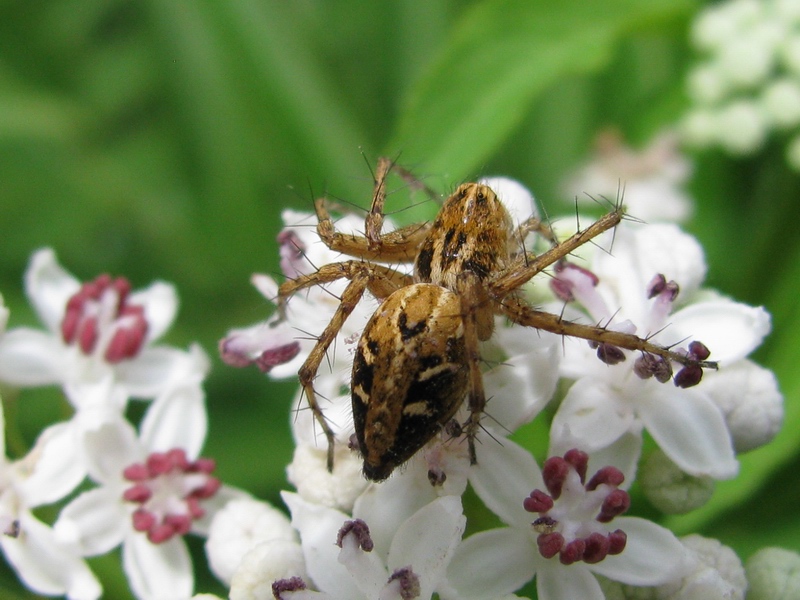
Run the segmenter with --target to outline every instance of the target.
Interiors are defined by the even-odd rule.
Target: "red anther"
[[[698,341],[694,341],[690,343],[688,348],[690,355],[694,357],[698,360],[706,360],[710,355],[710,350],[702,343]]]
[[[699,365],[687,365],[678,371],[674,378],[674,385],[681,388],[688,388],[699,384],[702,379],[703,371]]]
[[[167,541],[173,537],[176,533],[172,527],[163,523],[153,526],[148,532],[148,539],[151,543],[158,544]]]
[[[155,516],[150,512],[143,509],[137,509],[132,515],[132,520],[133,526],[136,531],[149,531],[156,523]]]
[[[209,474],[215,470],[216,464],[214,459],[200,457],[191,464],[188,469],[191,472],[199,472]]]
[[[554,504],[553,498],[540,490],[536,489],[531,492],[530,495],[523,500],[523,508],[527,511],[533,513],[543,513],[548,511],[553,508]]]
[[[667,284],[666,277],[662,274],[657,274],[649,283],[647,287],[647,296],[649,300],[659,295],[665,288]]]
[[[71,307],[70,305],[75,298],[75,296],[73,296],[68,303],[66,311],[61,323],[61,330],[62,340],[67,344],[73,343],[80,323],[81,311],[80,307]]]
[[[146,463],[151,477],[157,477],[158,475],[162,475],[168,472],[172,467],[171,461],[169,459],[164,453],[152,453],[147,458]]]
[[[126,489],[123,493],[124,500],[137,503],[144,503],[152,497],[152,490],[146,483],[137,483],[136,484]]]
[[[624,352],[619,347],[606,343],[600,343],[597,348],[597,357],[603,362],[609,365],[615,365],[625,361],[626,359]]]
[[[289,579],[283,579],[277,580],[272,583],[272,593],[275,600],[283,600],[283,592],[294,592],[304,590],[306,589],[306,583],[299,577],[293,577]]]
[[[175,534],[179,535],[183,535],[189,532],[191,529],[192,518],[188,515],[168,514],[164,516],[163,523],[170,526]]]
[[[98,323],[96,317],[91,317],[82,321],[78,328],[77,339],[78,345],[82,352],[87,355],[92,353],[96,344],[98,337]]]
[[[588,454],[575,448],[574,448],[567,451],[564,455],[564,460],[572,466],[579,475],[581,483],[585,482],[588,466],[588,461],[589,459]]]
[[[564,546],[560,553],[560,562],[565,565],[569,565],[581,560],[582,559],[586,549],[586,542],[582,539],[575,539]]]
[[[348,535],[354,535],[361,549],[366,552],[370,552],[374,547],[370,534],[368,525],[362,519],[353,519],[345,522],[338,532],[336,545],[342,547],[343,539]]]
[[[119,299],[118,304],[118,310],[120,310],[124,305],[131,290],[131,284],[125,277],[117,277],[111,285],[117,293]]]
[[[624,481],[624,475],[618,468],[611,466],[606,466],[597,471],[586,486],[586,490],[591,491],[596,489],[601,484],[607,484],[615,487],[621,485]]]
[[[634,366],[634,373],[642,379],[647,379],[653,375],[659,383],[664,383],[672,377],[672,368],[669,362],[662,357],[648,353],[643,353],[640,357],[636,359]]]
[[[563,486],[572,467],[561,457],[555,456],[547,459],[544,464],[542,470],[542,474],[544,482],[551,496],[554,500],[559,498],[561,494]]]
[[[140,463],[127,466],[123,471],[123,477],[130,481],[137,482],[149,479],[150,475],[149,471],[145,465]]]
[[[620,554],[625,549],[627,541],[627,534],[620,529],[618,529],[608,534],[609,544],[609,554],[614,555]]]
[[[190,497],[186,501],[186,505],[190,515],[193,519],[197,519],[201,518],[205,515],[206,511],[201,507],[197,498]]]
[[[413,571],[410,566],[397,569],[391,574],[387,582],[390,583],[394,581],[398,581],[400,586],[400,596],[402,600],[410,600],[420,597],[421,589],[419,578]]]
[[[274,367],[289,362],[298,355],[301,349],[299,342],[295,341],[285,345],[265,350],[255,361],[256,366],[263,372],[267,373]]]
[[[608,555],[610,546],[610,540],[604,535],[596,532],[589,535],[586,539],[586,547],[583,556],[583,561],[589,564],[595,564],[603,560]]]
[[[545,558],[551,558],[560,552],[564,546],[565,541],[563,535],[557,532],[542,534],[537,537],[537,544],[540,554]]]
[[[214,496],[221,486],[221,481],[218,479],[210,476],[203,485],[192,492],[190,496],[200,499],[205,499]]]
[[[600,513],[596,519],[598,522],[607,523],[627,511],[630,506],[630,498],[627,492],[617,489],[609,493],[604,500],[601,507]]]
[[[183,470],[186,470],[191,466],[187,458],[185,450],[181,448],[175,448],[168,451],[166,455],[173,469],[175,468]]]

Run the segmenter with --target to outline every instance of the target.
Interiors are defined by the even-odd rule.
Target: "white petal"
[[[625,478],[624,483],[618,487],[622,489],[628,489],[635,479],[643,442],[641,423],[637,422],[633,428],[607,447],[596,451],[589,455],[588,473],[594,473],[606,466],[612,466],[618,468],[623,474]],[[563,453],[570,449],[565,449],[559,453]]]
[[[83,493],[70,502],[61,512],[54,526],[54,530],[59,541],[65,545],[74,546],[81,556],[92,556],[102,554],[114,548],[122,542],[126,532],[131,528],[131,516],[124,506],[121,494],[115,490],[104,488],[96,488]]]
[[[361,519],[368,523],[376,552],[383,557],[387,556],[393,538],[400,525],[424,506],[436,498],[436,494],[427,477],[427,470],[409,464],[408,468],[395,473],[384,483],[370,485],[355,502],[352,517]]]
[[[506,351],[513,352],[510,332],[514,331],[517,337],[524,337],[527,346],[523,352],[513,354],[499,365],[484,373],[484,384],[488,401],[487,410],[492,418],[490,423],[487,419],[487,425],[491,427],[491,422],[498,422],[507,431],[513,431],[523,424],[531,421],[552,398],[558,381],[558,366],[561,354],[561,346],[555,342],[558,338],[547,333],[531,335],[530,329],[520,327],[504,328],[498,331],[498,341]]]
[[[537,569],[537,592],[539,600],[604,600],[605,596],[596,579],[583,563],[577,563],[567,566],[560,564],[556,558],[547,560],[547,565]]]
[[[208,423],[203,390],[198,384],[191,384],[175,387],[158,397],[148,409],[142,421],[140,439],[143,446],[150,452],[165,452],[172,449],[181,448],[185,450],[190,460],[196,459],[199,455],[205,440]]]
[[[419,578],[421,590],[420,598],[428,598],[442,579],[455,550],[461,539],[466,523],[466,519],[463,514],[460,496],[444,496],[429,504],[416,513],[401,526],[392,542],[387,565],[390,571],[411,565],[413,571]]]
[[[367,552],[361,549],[358,541],[351,534],[343,538],[338,560],[346,567],[352,579],[365,598],[382,598],[381,590],[386,586],[389,575],[380,557],[373,551]]]
[[[614,520],[610,525],[627,533],[627,544],[622,553],[612,556],[607,556],[604,560],[588,567],[594,572],[628,585],[645,586],[661,585],[676,580],[684,575],[687,565],[684,560],[686,551],[672,532],[648,520],[636,517],[621,517]]]
[[[292,513],[292,526],[299,531],[307,570],[317,589],[327,592],[335,597],[344,598],[359,598],[359,591],[347,570],[338,560],[340,550],[335,544],[340,529],[349,517],[343,513],[335,510],[306,502],[298,495],[283,491],[282,497]]]
[[[551,454],[560,454],[574,447],[589,453],[610,445],[634,425],[634,413],[632,408],[616,389],[606,383],[595,378],[585,377],[574,383],[567,393],[555,416],[551,425]]]
[[[25,328],[16,328],[6,333],[0,340],[0,380],[17,387],[29,387],[59,384],[67,377],[64,371],[67,361],[68,351],[58,338],[42,331]]]
[[[191,531],[194,534],[203,537],[208,537],[212,521],[217,513],[223,509],[227,504],[235,500],[247,500],[251,499],[250,494],[236,487],[226,485],[222,485],[212,497],[202,501],[202,507],[206,513],[201,517],[193,521]]]
[[[160,544],[154,544],[149,541],[144,533],[130,531],[123,545],[123,566],[132,589],[140,600],[171,600],[190,597],[193,593],[194,583],[191,559],[183,539],[178,536]]]
[[[681,470],[696,476],[709,476],[716,479],[726,479],[734,477],[738,471],[738,463],[735,458],[729,433],[720,411],[706,395],[697,390],[683,390],[663,384],[653,383],[648,391],[640,396],[638,409],[645,426],[662,450]]]
[[[762,307],[753,307],[725,300],[718,300],[693,304],[672,315],[670,324],[666,330],[659,335],[659,342],[667,345],[685,340],[702,342],[711,352],[710,359],[718,361],[723,365],[730,364],[745,357],[760,345],[771,329],[770,316]]]
[[[483,600],[509,594],[518,589],[534,577],[536,547],[528,532],[517,528],[503,528],[479,532],[464,540],[457,549],[447,571],[449,581],[458,591],[459,597],[465,600]]]
[[[525,449],[508,439],[504,439],[500,444],[488,439],[479,449],[478,464],[472,467],[470,473],[470,481],[475,491],[489,509],[496,514],[507,524],[513,527],[527,527],[532,519],[530,514],[523,507],[523,501],[535,489],[543,489],[544,485],[540,470],[531,454]]]
[[[146,347],[134,360],[121,362],[116,369],[118,378],[124,383],[129,394],[133,397],[151,399],[171,386],[192,381],[202,381],[208,371],[210,363],[206,354],[198,345],[192,345],[188,352],[169,347]]]
[[[17,572],[24,583],[35,592],[48,595],[66,595],[71,600],[93,600],[100,597],[102,590],[99,583],[83,560],[63,546],[58,544],[53,534],[52,530],[29,514],[22,514],[20,518],[20,527],[24,534],[18,538],[2,537],[0,543],[7,559]]]
[[[54,251],[48,247],[34,253],[25,274],[25,282],[26,292],[40,319],[51,332],[60,332],[60,326],[65,312],[67,301],[80,289],[80,282],[64,269],[58,262]]]
[[[77,429],[72,421],[47,427],[40,435],[31,453],[21,461],[23,465],[32,468],[31,474],[20,482],[18,488],[28,506],[33,507],[54,502],[66,496],[83,480],[87,472],[77,437]],[[29,460],[34,464],[28,465]]]
[[[119,485],[123,481],[122,473],[125,468],[145,458],[145,451],[137,439],[135,431],[131,424],[120,418],[113,421],[105,423],[95,430],[85,432],[86,463],[90,475],[95,481],[108,485]]]
[[[129,299],[130,304],[143,306],[148,325],[147,340],[152,341],[162,336],[171,325],[177,313],[178,305],[177,293],[173,285],[160,281],[156,281],[147,288],[131,293]]]

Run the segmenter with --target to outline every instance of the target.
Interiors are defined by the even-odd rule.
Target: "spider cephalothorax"
[[[315,201],[319,236],[328,247],[354,258],[322,266],[315,272],[284,283],[279,291],[279,308],[298,290],[344,278],[350,281],[342,295],[340,305],[298,373],[310,406],[328,441],[328,467],[332,468],[334,435],[317,402],[313,382],[324,355],[350,313],[367,290],[382,302],[364,329],[356,349],[351,382],[353,416],[358,447],[364,459],[364,475],[379,482],[418,451],[449,422],[467,397],[470,415],[462,426],[467,437],[471,462],[477,461],[474,441],[486,403],[480,366],[479,342],[492,336],[495,315],[501,315],[518,324],[587,340],[599,347],[598,357],[609,362],[624,349],[637,351],[671,374],[670,361],[683,365],[681,385],[698,383],[703,369],[716,365],[705,360],[708,352],[678,353],[631,334],[565,321],[558,315],[537,310],[526,303],[517,290],[537,274],[622,220],[624,211],[620,205],[593,224],[536,256],[520,245],[530,231],[540,231],[553,241],[552,232],[533,216],[515,228],[508,212],[491,188],[477,183],[462,184],[443,204],[435,220],[382,234],[385,180],[393,164],[381,158],[376,171],[373,201],[365,222],[365,236],[342,235],[334,230],[324,199]],[[413,275],[377,263],[413,263]]]

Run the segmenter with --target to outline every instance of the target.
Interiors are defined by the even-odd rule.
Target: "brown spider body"
[[[373,202],[365,221],[364,237],[336,233],[323,199],[316,202],[319,236],[327,246],[354,259],[322,266],[314,273],[283,283],[279,293],[279,310],[297,290],[345,278],[350,282],[342,295],[340,305],[298,373],[309,404],[328,441],[328,468],[332,470],[334,435],[318,404],[313,382],[324,356],[343,324],[367,289],[382,302],[364,329],[356,349],[351,382],[353,420],[366,478],[382,481],[434,437],[450,421],[467,398],[470,416],[462,426],[468,440],[471,463],[477,461],[474,442],[486,403],[480,366],[479,341],[491,338],[496,313],[518,324],[583,339],[623,356],[620,348],[639,351],[644,356],[665,362],[677,362],[696,372],[702,368],[717,368],[714,363],[652,344],[646,339],[596,326],[576,324],[529,306],[517,293],[521,286],[544,269],[565,258],[569,253],[620,222],[623,214],[621,206],[559,244],[554,241],[551,232],[534,217],[514,228],[509,213],[489,187],[475,183],[462,185],[444,203],[433,223],[412,225],[393,232],[382,233],[385,180],[393,164],[382,158],[376,172]],[[553,242],[552,248],[538,256],[525,251],[521,243],[527,233],[537,229]],[[414,264],[413,276],[371,261]]]
[[[460,283],[468,272],[481,282],[509,263],[512,222],[508,212],[491,189],[480,184],[464,184],[446,200],[421,246],[415,262],[414,279],[419,282],[400,289],[387,298],[367,324],[357,346],[352,373],[352,408],[357,439],[364,459],[364,473],[371,480],[384,480],[397,465],[404,463],[433,437],[454,415],[465,398],[469,384],[469,365],[465,344],[461,302],[458,293]],[[482,293],[475,311],[478,339],[485,340],[492,335],[494,310]]]

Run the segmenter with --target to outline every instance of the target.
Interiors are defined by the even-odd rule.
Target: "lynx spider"
[[[383,303],[370,320],[361,337],[354,362],[351,387],[357,436],[367,478],[378,481],[387,478],[394,468],[407,460],[450,421],[467,396],[470,415],[462,427],[468,437],[470,462],[476,463],[475,438],[486,403],[480,364],[479,342],[491,337],[496,313],[516,323],[565,336],[581,338],[612,350],[628,349],[665,364],[673,361],[700,372],[701,368],[716,368],[716,364],[705,360],[708,354],[688,355],[653,344],[647,339],[597,326],[574,323],[528,305],[517,291],[534,276],[568,256],[571,252],[618,224],[624,216],[622,205],[558,244],[547,227],[533,216],[515,228],[507,211],[490,187],[476,183],[463,184],[445,201],[433,222],[415,224],[387,233],[382,232],[387,175],[395,167],[403,178],[418,184],[411,174],[382,157],[375,170],[372,203],[365,219],[365,236],[346,235],[335,231],[325,198],[315,200],[318,236],[331,249],[352,258],[321,266],[317,271],[282,283],[277,304],[282,316],[288,299],[299,290],[343,279],[349,280],[337,309],[297,374],[309,405],[328,442],[327,467],[332,471],[334,434],[321,409],[313,383],[327,350],[366,290]],[[541,231],[553,245],[539,256],[521,249],[521,241],[531,231]],[[413,275],[376,262],[392,264],[414,263]]]

